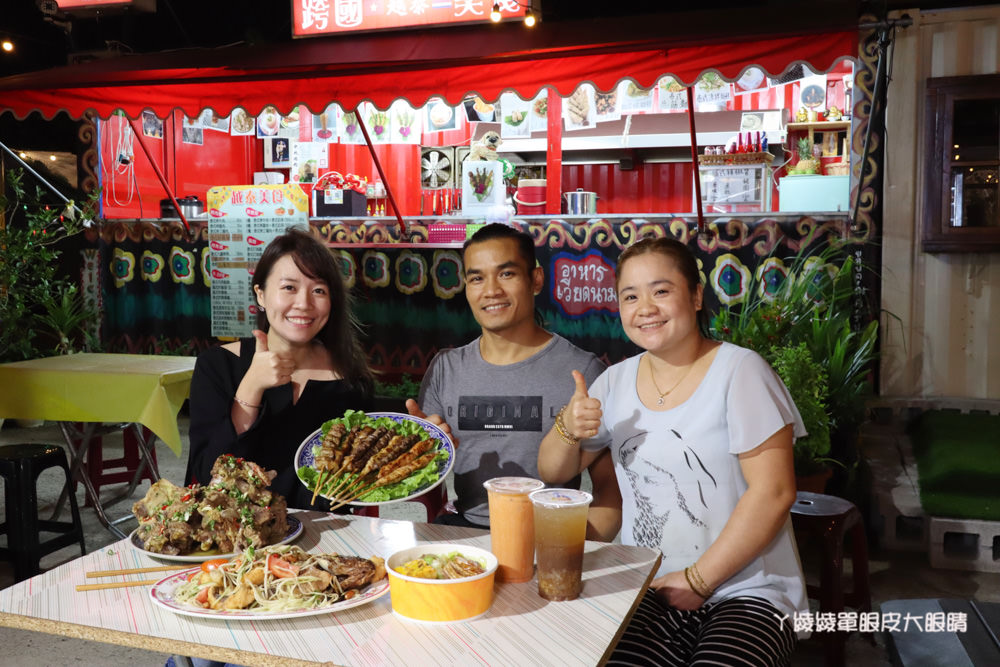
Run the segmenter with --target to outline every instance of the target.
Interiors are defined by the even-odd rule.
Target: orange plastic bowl
[[[448,543],[435,543],[415,546],[393,553],[386,561],[389,579],[391,603],[394,614],[407,620],[431,623],[442,623],[469,620],[484,614],[492,604],[494,593],[494,578],[498,565],[496,557],[489,551],[469,545]],[[486,563],[486,572],[476,576],[459,579],[430,579],[414,577],[398,573],[394,569],[425,554],[445,554],[457,551],[466,557]]]

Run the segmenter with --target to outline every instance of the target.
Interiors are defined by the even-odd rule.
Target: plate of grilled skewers
[[[454,446],[448,436],[436,425],[426,420],[403,413],[347,411],[343,417],[328,421],[303,441],[295,455],[295,465],[299,479],[313,494],[313,503],[318,496],[331,500],[331,509],[346,505],[368,506],[407,501],[432,489],[442,483],[454,464]]]

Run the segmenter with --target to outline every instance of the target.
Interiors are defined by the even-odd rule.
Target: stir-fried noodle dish
[[[458,552],[453,552],[446,554],[424,554],[395,568],[396,573],[419,578],[436,579],[459,579],[479,575],[486,571],[485,563],[465,556]]]
[[[379,557],[365,558],[332,554],[310,554],[294,545],[280,545],[257,549],[252,548],[228,561],[220,563],[210,561],[173,592],[178,602],[212,610],[244,610],[266,612],[278,612],[325,607],[352,598],[368,585],[386,577],[384,561]]]

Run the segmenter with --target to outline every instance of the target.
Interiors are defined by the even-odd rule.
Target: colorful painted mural
[[[545,269],[546,287],[536,300],[536,308],[546,327],[613,363],[635,352],[621,331],[614,291],[614,267],[619,253],[632,242],[646,236],[672,236],[691,246],[698,256],[710,312],[742,302],[758,284],[765,294],[777,288],[787,275],[787,259],[801,253],[814,254],[832,244],[862,245],[867,239],[849,236],[846,216],[725,217],[711,219],[702,235],[693,220],[685,217],[633,218],[597,218],[584,223],[538,217],[513,222],[534,237],[539,264]],[[480,333],[463,297],[461,246],[427,243],[428,223],[414,221],[408,228],[408,241],[401,242],[395,224],[375,221],[362,225],[333,222],[315,223],[312,230],[338,253],[346,283],[351,286],[372,365],[390,378],[404,374],[420,376],[437,350],[466,343]],[[170,345],[196,351],[214,343],[210,336],[209,261],[206,225],[194,222],[190,236],[178,225],[147,223],[112,223],[100,229],[101,262],[96,264],[105,312],[103,338],[109,350],[138,353]]]

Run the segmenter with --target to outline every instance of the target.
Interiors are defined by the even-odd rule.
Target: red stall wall
[[[602,214],[687,212],[692,210],[693,198],[693,185],[690,162],[641,164],[632,170],[622,171],[617,164],[574,165],[563,168],[563,184],[565,192],[572,192],[579,188],[599,193],[597,211]]]
[[[420,206],[420,147],[416,145],[392,144],[375,145],[375,151],[399,207],[403,215],[418,215]],[[338,171],[342,174],[352,173],[367,178],[369,183],[381,180],[367,145],[330,144],[328,170]],[[394,215],[386,199],[385,204],[385,215]],[[311,193],[311,186],[303,185],[303,189]]]
[[[252,182],[252,172],[261,168],[260,142],[252,137],[232,136],[227,133],[204,129],[202,145],[183,143],[181,133],[183,114],[177,112],[163,122],[163,137],[143,136],[144,143],[177,197],[195,195],[204,202],[209,188],[218,185],[247,184]],[[160,200],[167,196],[149,161],[124,118],[116,116],[106,122],[100,122],[100,149],[103,214],[109,218],[160,218]],[[119,159],[123,154],[129,163]]]

